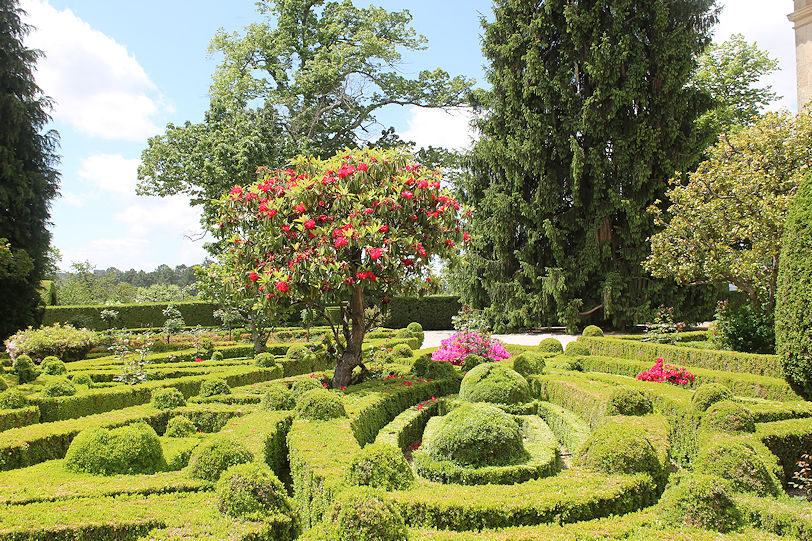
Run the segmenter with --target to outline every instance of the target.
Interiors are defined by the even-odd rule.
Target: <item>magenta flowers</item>
[[[458,366],[462,365],[466,356],[472,354],[481,356],[491,361],[497,361],[507,359],[510,355],[498,340],[484,337],[476,332],[459,332],[441,342],[441,346],[432,355],[432,361],[447,361]]]
[[[674,367],[664,363],[663,358],[658,358],[653,367],[648,370],[642,372],[637,375],[637,380],[656,382],[665,382],[677,385],[689,385],[694,381],[695,377],[692,373],[688,372],[684,367]]]

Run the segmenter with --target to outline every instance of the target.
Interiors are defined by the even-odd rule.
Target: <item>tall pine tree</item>
[[[58,193],[59,175],[55,168],[58,158],[55,152],[58,145],[58,135],[52,131],[43,133],[43,129],[49,120],[50,102],[34,81],[33,70],[40,52],[26,48],[22,41],[29,29],[21,22],[21,13],[16,0],[0,0],[0,341],[20,328],[38,323],[41,303],[39,294],[40,280],[46,267],[50,236],[48,225],[50,202]]]
[[[711,106],[709,95],[687,85],[699,55],[707,46],[718,14],[713,0],[495,0],[493,22],[484,22],[483,51],[489,62],[488,78],[493,88],[481,104],[485,112],[479,125],[482,135],[472,154],[472,176],[462,188],[464,200],[476,209],[471,230],[477,233],[467,275],[467,300],[488,313],[497,328],[533,326],[562,321],[571,325],[587,314],[623,327],[644,316],[641,309],[666,302],[690,317],[687,307],[698,305],[697,292],[675,294],[671,285],[646,278],[640,264],[648,253],[647,239],[655,227],[645,209],[663,196],[669,177],[694,165],[708,138],[695,132],[694,120]]]

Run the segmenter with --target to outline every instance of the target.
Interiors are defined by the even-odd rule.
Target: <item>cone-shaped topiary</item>
[[[328,420],[347,416],[343,403],[340,398],[336,393],[323,389],[313,389],[303,394],[297,401],[295,408],[296,415],[301,418],[312,420]]]
[[[485,402],[510,404],[529,401],[530,395],[529,386],[527,381],[522,375],[500,363],[489,362],[478,365],[465,375],[461,384],[459,398],[471,402]]]
[[[412,357],[413,355],[413,350],[406,344],[400,343],[402,344],[396,344],[392,349],[391,354],[394,360]]]
[[[756,452],[749,444],[724,439],[706,446],[701,449],[693,463],[695,472],[719,477],[728,481],[731,492],[746,493],[751,492],[761,496],[777,496],[779,492],[777,481],[770,473],[761,459]]]
[[[290,390],[295,400],[298,400],[302,395],[311,390],[324,388],[320,380],[313,377],[298,380],[293,383]]]
[[[266,464],[245,463],[230,467],[221,476],[217,484],[216,489],[219,510],[228,516],[258,521],[264,520],[272,516],[289,516],[294,534],[287,538],[294,538],[301,530],[299,515],[292,500],[288,497],[284,486]]]
[[[255,354],[254,359],[254,364],[259,367],[265,368],[269,368],[273,367],[276,363],[275,358],[272,354],[265,352]]]
[[[165,466],[163,451],[157,433],[146,423],[141,422],[112,429],[101,427],[83,430],[73,439],[65,457],[65,468],[73,472],[82,472],[102,475],[125,474],[151,474],[162,470]]]
[[[81,373],[73,376],[71,381],[76,385],[84,385],[91,389],[94,385],[92,378],[87,374]]]
[[[42,396],[47,397],[57,397],[72,396],[76,394],[77,390],[74,384],[70,381],[66,379],[48,382],[42,389]]]
[[[182,415],[178,415],[173,417],[168,421],[166,430],[164,436],[168,437],[181,438],[187,437],[197,433],[198,429],[188,417]]]
[[[421,324],[417,322],[411,322],[406,327],[414,337],[418,339],[418,349],[423,345],[425,335],[423,328]]]
[[[705,429],[718,430],[732,433],[739,432],[755,432],[756,428],[754,419],[752,414],[748,409],[741,405],[731,401],[722,401],[713,405],[706,411],[701,423],[701,427]]]
[[[653,408],[652,402],[650,398],[639,390],[621,387],[616,389],[611,393],[607,406],[607,415],[619,415],[636,416],[645,415],[652,412]]]
[[[742,515],[727,492],[725,481],[721,478],[698,474],[682,476],[678,483],[669,486],[664,493],[659,504],[659,513],[666,522],[680,526],[687,526],[703,528],[718,531],[723,533],[736,529],[742,522]]]
[[[253,454],[242,444],[233,440],[221,437],[200,445],[195,450],[189,461],[189,472],[192,477],[212,481],[217,481],[223,472],[232,466],[253,461]]]
[[[210,360],[215,362],[222,361],[224,358],[223,353],[220,351],[215,350],[212,353]]]
[[[226,381],[220,378],[212,378],[203,382],[200,389],[199,396],[203,397],[207,397],[226,394],[231,394],[231,390]]]
[[[25,394],[16,389],[9,389],[0,393],[0,409],[14,409],[21,408],[28,405]]]
[[[699,411],[706,411],[709,407],[718,402],[733,399],[733,394],[726,386],[716,383],[707,383],[698,387],[694,393],[691,400],[693,408]]]
[[[344,477],[349,485],[366,486],[388,490],[403,490],[413,486],[415,478],[411,468],[400,450],[390,445],[377,443],[373,443],[366,446],[354,455]]]
[[[28,383],[35,380],[40,374],[39,370],[37,367],[28,355],[18,355],[13,362],[13,369],[18,378],[18,383],[23,384]]]
[[[367,487],[354,487],[339,494],[332,506],[328,511],[326,519],[329,525],[329,539],[345,541],[400,541],[408,539],[408,534],[404,520],[394,505],[386,500],[380,491]]]
[[[561,343],[557,338],[549,337],[544,339],[539,343],[539,347],[540,351],[544,352],[553,353],[563,353],[564,349]]]

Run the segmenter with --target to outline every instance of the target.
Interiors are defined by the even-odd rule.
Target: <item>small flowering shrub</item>
[[[653,322],[646,323],[646,333],[643,339],[645,341],[675,345],[677,342],[677,337],[679,333],[685,330],[685,322],[675,322],[673,315],[673,307],[660,306]]]
[[[801,460],[796,463],[797,471],[793,474],[793,478],[789,481],[789,485],[802,491],[807,499],[808,500],[812,500],[812,455],[806,453],[801,456]]]
[[[508,359],[510,355],[498,339],[487,338],[476,332],[461,332],[443,340],[440,347],[432,354],[432,361],[447,361],[457,366],[461,366],[468,355],[474,354],[491,361],[497,361]]]
[[[29,355],[32,359],[41,360],[48,356],[55,356],[66,361],[78,360],[84,358],[88,351],[100,343],[99,335],[95,332],[85,329],[77,329],[69,325],[57,325],[36,329],[30,328],[18,332],[10,337],[5,342],[6,350],[14,361],[18,355]]]
[[[683,367],[674,367],[664,363],[663,358],[658,358],[653,367],[648,370],[642,372],[637,375],[637,379],[642,381],[661,382],[670,383],[676,385],[689,385],[694,382],[695,376]]]

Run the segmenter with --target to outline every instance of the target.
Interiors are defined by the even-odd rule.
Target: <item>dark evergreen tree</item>
[[[645,308],[665,301],[685,317],[695,316],[685,308],[697,305],[701,292],[675,293],[672,285],[647,279],[640,266],[649,249],[647,239],[655,226],[645,210],[661,198],[674,171],[684,171],[694,165],[708,139],[695,131],[694,120],[711,106],[709,95],[687,85],[700,54],[706,47],[718,13],[713,0],[495,0],[493,23],[484,22],[483,51],[489,62],[488,77],[493,89],[482,101],[481,137],[472,154],[472,176],[462,187],[463,199],[476,210],[472,225],[475,239],[467,274],[466,297],[474,306],[485,308],[497,328],[544,325],[557,320],[572,325],[587,312],[621,327],[633,322]]]
[[[0,0],[0,236],[6,249],[7,261],[17,261],[14,265],[0,270],[0,340],[26,326],[38,324],[41,302],[39,293],[40,283],[47,265],[50,234],[47,229],[51,201],[58,193],[59,175],[55,167],[59,159],[55,153],[58,144],[58,136],[55,131],[42,132],[49,119],[50,102],[34,82],[33,71],[40,52],[26,48],[22,41],[29,28],[21,22],[21,13],[16,0]],[[18,264],[27,259],[31,264]]]

